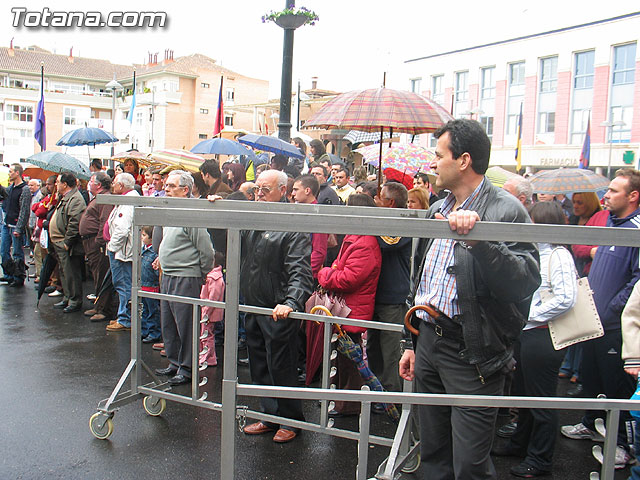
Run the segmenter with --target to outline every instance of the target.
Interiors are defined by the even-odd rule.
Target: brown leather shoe
[[[114,332],[125,331],[129,331],[132,329],[129,327],[127,327],[123,325],[116,321],[114,324],[111,324],[107,325],[106,330],[109,331]]]
[[[105,315],[101,313],[97,313],[90,317],[90,321],[93,322],[99,322],[103,321],[107,319]]]
[[[258,435],[274,431],[273,429],[261,422],[257,422],[244,427],[243,432],[249,435]]]
[[[297,437],[297,433],[293,431],[281,428],[280,428],[273,437],[273,441],[277,443],[286,443],[291,441]]]
[[[98,313],[96,309],[90,309],[85,311],[84,310],[84,315],[90,317],[97,314]]]

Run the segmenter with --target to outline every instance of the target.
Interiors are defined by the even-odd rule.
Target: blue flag
[[[37,109],[35,121],[34,137],[40,146],[42,151],[46,151],[46,127],[44,97],[44,65],[41,68],[41,94],[40,99],[37,105]]]
[[[579,168],[584,169],[589,168],[590,156],[590,118],[589,118],[585,137],[579,163]]]
[[[134,69],[133,80],[133,94],[131,106],[127,119],[128,120],[130,124],[132,124],[134,111],[136,104],[136,74]]]

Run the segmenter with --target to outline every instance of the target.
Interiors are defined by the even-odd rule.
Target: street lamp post
[[[113,80],[109,82],[105,87],[112,92],[112,135],[115,136],[115,104],[116,92],[123,89],[122,85],[118,81],[117,83],[115,72],[114,75]],[[112,142],[111,147],[111,158],[114,154],[114,145]]]
[[[615,121],[607,120],[609,121],[602,122],[600,126],[608,127],[609,135],[609,150],[608,161],[607,174],[607,178],[611,179],[611,169],[612,147],[612,135],[614,126],[618,126],[621,128],[627,124],[623,120],[619,120]]]

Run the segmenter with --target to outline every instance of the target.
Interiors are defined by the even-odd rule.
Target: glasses
[[[165,183],[164,187],[166,188],[164,189],[171,189],[178,188],[182,187],[180,185],[176,185],[169,183]]]
[[[256,194],[261,192],[265,194],[269,194],[273,189],[271,187],[265,186],[255,186],[254,189],[254,193],[256,193]]]

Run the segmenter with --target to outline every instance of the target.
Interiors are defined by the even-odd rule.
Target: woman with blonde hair
[[[408,200],[407,209],[429,209],[429,201],[427,197],[427,190],[421,187],[417,187],[408,191]]]

